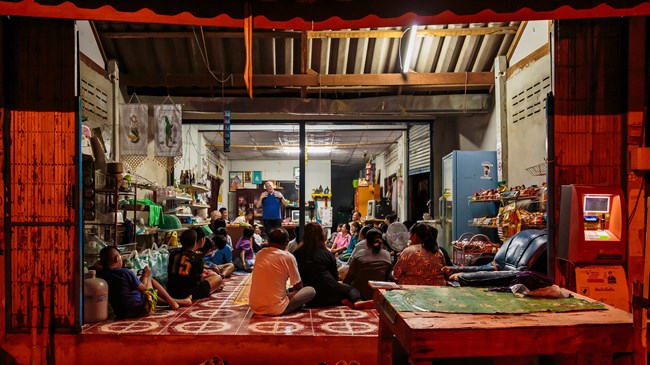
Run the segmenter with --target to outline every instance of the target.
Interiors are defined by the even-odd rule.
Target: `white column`
[[[507,61],[505,56],[500,56],[495,59],[495,105],[494,109],[497,119],[496,141],[497,155],[497,163],[498,181],[504,181],[508,180],[508,144],[507,121],[507,103],[506,80]]]

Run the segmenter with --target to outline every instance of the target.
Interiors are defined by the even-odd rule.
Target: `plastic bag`
[[[569,298],[571,294],[567,291],[563,290],[557,285],[553,285],[533,290],[529,290],[525,285],[521,284],[516,284],[511,286],[511,290],[513,294],[517,297],[522,297],[527,296],[541,298]]]

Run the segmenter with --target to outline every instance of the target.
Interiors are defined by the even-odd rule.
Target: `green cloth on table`
[[[511,314],[549,311],[556,312],[563,312],[606,309],[603,303],[595,303],[572,297],[555,299],[546,298],[516,297],[511,293],[489,292],[485,288],[463,287],[423,287],[415,289],[393,290],[383,293],[386,300],[398,311],[424,311],[454,313],[479,313],[484,314],[507,313]]]
[[[162,207],[154,202],[148,199],[138,199],[135,204],[141,204],[149,206],[149,219],[148,226],[158,226],[162,219]],[[129,204],[134,204],[133,199],[129,199]]]

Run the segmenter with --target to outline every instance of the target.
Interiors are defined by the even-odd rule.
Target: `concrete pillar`
[[[111,106],[112,118],[111,144],[110,157],[112,161],[119,161],[119,95],[120,91],[119,86],[119,68],[116,60],[110,60],[108,63],[108,68],[109,78],[112,84]]]
[[[496,132],[497,141],[496,142],[498,181],[508,181],[508,170],[507,166],[508,160],[507,109],[506,77],[507,61],[505,56],[500,56],[495,59],[495,110],[497,118],[497,122],[498,126]]]

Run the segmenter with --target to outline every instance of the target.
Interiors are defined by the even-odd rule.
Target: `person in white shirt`
[[[239,225],[243,223],[252,224],[254,214],[253,210],[247,210],[244,215],[236,217],[232,224]]]
[[[260,251],[256,258],[249,297],[249,305],[255,314],[266,315],[284,315],[299,309],[306,303],[313,299],[316,293],[314,287],[303,287],[296,260],[294,256],[285,250],[289,236],[287,231],[281,227],[272,230],[268,237],[269,247]],[[288,294],[286,288],[287,279],[291,287]]]
[[[264,239],[261,234],[261,228],[258,224],[254,224],[253,226],[254,228],[253,241],[253,249],[256,254],[259,250],[267,246],[264,243]]]

